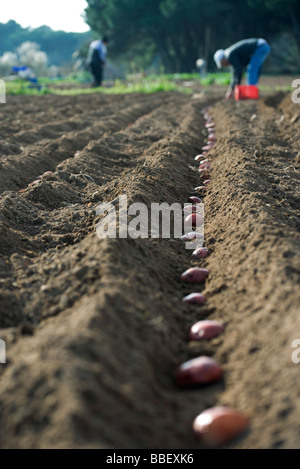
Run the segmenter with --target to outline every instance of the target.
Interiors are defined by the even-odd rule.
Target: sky
[[[89,28],[81,16],[87,6],[86,0],[51,0],[47,1],[37,0],[8,0],[5,4],[5,8],[1,8],[0,22],[5,23],[10,20],[14,20],[23,27],[30,27],[35,28],[44,25],[50,26],[53,30],[63,30],[67,32],[87,32]]]

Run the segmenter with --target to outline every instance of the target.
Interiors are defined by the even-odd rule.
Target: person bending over
[[[262,38],[251,38],[249,39],[245,39],[235,43],[226,49],[220,49],[215,52],[214,59],[216,64],[219,69],[226,66],[231,66],[232,70],[232,75],[230,85],[226,93],[226,98],[230,98],[233,94],[234,87],[241,83],[245,67],[247,70],[247,85],[257,85],[260,77],[262,64],[270,53],[271,49],[266,40]]]

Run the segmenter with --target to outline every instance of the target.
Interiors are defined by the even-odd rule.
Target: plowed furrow
[[[0,193],[9,190],[20,190],[46,171],[54,171],[57,164],[68,158],[72,158],[76,152],[81,150],[93,139],[97,139],[106,132],[116,132],[130,124],[143,115],[148,113],[158,105],[147,96],[133,101],[121,99],[120,105],[117,113],[111,110],[111,105],[104,106],[103,110],[82,115],[75,120],[62,121],[54,125],[38,126],[34,132],[23,131],[13,136],[13,144],[7,139],[0,143]],[[101,107],[101,98],[98,97],[99,107]],[[60,133],[54,130],[60,128]],[[92,98],[87,98],[89,103]]]

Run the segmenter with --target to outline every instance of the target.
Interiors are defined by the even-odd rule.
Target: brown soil
[[[0,365],[1,448],[111,448],[202,449],[192,430],[192,422],[198,413],[210,406],[231,405],[250,416],[251,425],[247,434],[227,446],[231,448],[300,448],[300,412],[299,365],[292,363],[292,341],[300,338],[299,316],[300,298],[300,240],[299,129],[300,107],[291,101],[291,93],[263,93],[258,101],[224,101],[222,91],[190,95],[160,93],[152,95],[107,96],[98,94],[73,97],[9,97],[6,105],[1,105],[0,154],[0,338],[6,341],[7,363]],[[211,256],[200,261],[191,260],[191,253],[180,239],[99,239],[96,234],[98,204],[127,193],[128,202],[186,203],[200,181],[194,157],[201,149],[206,137],[202,109],[209,104],[215,120],[218,142],[210,154],[213,162],[212,182],[205,198],[205,242]],[[202,354],[214,356],[224,368],[224,379],[217,384],[184,390],[177,387],[174,381],[175,370],[184,361]],[[205,306],[186,305],[180,300],[196,287],[180,282],[180,273],[192,266],[208,267],[209,279],[199,288],[208,298]],[[223,334],[205,344],[188,341],[188,330],[192,324],[202,318],[222,320],[226,326]],[[27,186],[45,171],[55,171],[33,186]]]

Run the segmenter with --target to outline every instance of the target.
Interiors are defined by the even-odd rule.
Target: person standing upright
[[[108,37],[104,36],[101,40],[95,40],[90,43],[89,50],[87,60],[87,66],[89,70],[92,74],[94,78],[93,87],[98,87],[102,85],[103,77],[103,71],[106,64],[107,48],[109,41]]]
[[[249,39],[245,39],[235,43],[226,49],[220,49],[215,52],[214,59],[217,66],[220,69],[225,66],[232,66],[232,76],[229,88],[225,96],[229,98],[232,96],[235,86],[240,84],[242,80],[244,70],[247,66],[247,85],[257,85],[260,77],[262,64],[270,53],[271,49],[266,40],[262,38],[251,38]]]

